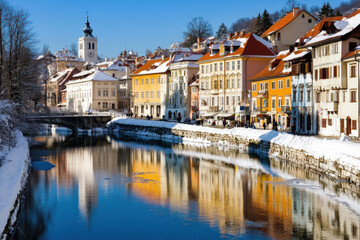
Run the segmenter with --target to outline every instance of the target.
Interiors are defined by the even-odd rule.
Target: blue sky
[[[164,0],[139,0],[135,1],[125,0],[71,0],[9,0],[12,5],[23,8],[28,11],[35,32],[39,41],[38,48],[41,49],[43,44],[47,43],[52,51],[59,50],[77,42],[78,38],[83,34],[82,30],[85,26],[86,12],[89,11],[89,18],[94,36],[98,37],[99,55],[103,57],[116,57],[125,47],[125,43],[127,49],[138,51],[140,55],[144,54],[146,49],[154,50],[157,46],[168,47],[174,42],[183,40],[183,32],[186,28],[187,24],[193,17],[200,16],[209,21],[213,27],[214,33],[223,21],[228,27],[239,18],[256,16],[266,8],[270,13],[285,7],[286,0],[271,1],[267,0],[221,0],[208,0],[204,1],[196,0],[180,0],[176,1]],[[304,0],[300,3],[305,3],[309,8],[313,5],[321,6],[324,2],[323,0]],[[340,0],[328,0],[334,8],[340,4]]]

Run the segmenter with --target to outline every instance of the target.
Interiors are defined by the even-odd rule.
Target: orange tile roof
[[[304,10],[299,10],[297,14],[294,16],[292,11],[288,13],[282,18],[275,23],[260,36],[263,38],[272,33],[278,31],[287,25],[291,22],[298,16],[302,13],[305,12],[312,16],[312,15],[307,12]]]
[[[319,34],[322,30],[324,26],[330,26],[331,22],[334,21],[338,21],[344,18],[343,16],[338,16],[336,17],[330,17],[322,19],[322,20],[311,29],[304,35],[304,38],[312,38]]]
[[[255,38],[253,33],[248,33],[243,36],[237,36],[237,38],[231,37],[232,38],[229,38],[234,40],[241,37],[242,38],[247,38],[246,42],[244,43],[243,47],[240,47],[232,53],[229,53],[225,55],[220,55],[220,52],[217,53],[211,56],[209,51],[197,62],[199,62],[216,59],[220,59],[224,57],[233,56],[240,56],[238,55],[249,56],[255,55],[262,56],[275,56],[274,52],[262,43],[260,42]]]
[[[163,62],[168,61],[169,58],[167,58],[163,60],[161,59],[152,59],[148,61],[138,69],[134,72],[131,74],[134,75],[141,73],[139,72],[150,70],[153,65],[154,64],[158,62],[162,62],[158,65],[161,65]]]
[[[275,62],[278,62],[277,66],[274,68],[270,70],[268,65],[260,72],[253,76],[250,80],[251,81],[255,81],[259,80],[272,78],[284,76],[287,76],[291,74],[291,72],[283,72],[284,66],[284,61],[281,60],[286,57],[292,53],[289,51],[285,54],[280,54],[269,63],[271,64]]]
[[[342,58],[343,60],[346,59],[353,57],[355,55],[356,55],[360,54],[360,49],[356,49],[356,50],[350,52],[345,56]]]

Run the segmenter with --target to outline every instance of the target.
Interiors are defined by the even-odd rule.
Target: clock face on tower
[[[89,52],[88,55],[89,57],[93,57],[94,55],[94,53],[93,52]]]

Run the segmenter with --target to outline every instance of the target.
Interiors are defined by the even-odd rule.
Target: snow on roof
[[[255,34],[253,35],[255,38],[255,39],[263,44],[267,47],[271,49],[273,49],[273,44],[268,41],[267,41],[260,37]]]
[[[335,21],[335,27],[341,31],[335,32],[337,33],[328,34],[324,31],[322,31],[308,42],[306,45],[311,45],[315,43],[319,43],[319,42],[333,38],[340,37],[345,35],[351,32],[357,27],[359,26],[360,22],[360,14],[357,14],[349,18],[344,17],[341,21]]]
[[[119,80],[99,70],[96,70],[96,71],[82,79],[75,80],[73,81],[69,81],[68,84],[76,83],[86,81],[117,81]]]
[[[155,69],[145,70],[139,73],[140,74],[148,74],[161,73],[166,72],[169,68],[169,64],[171,59],[166,60],[168,61],[162,61],[160,65],[156,68]],[[159,63],[154,63],[157,64]]]
[[[63,49],[62,51],[57,51],[55,52],[55,56],[57,59],[58,60],[75,61],[81,61],[79,62],[85,61],[82,59],[77,57],[71,50],[67,49]]]
[[[50,82],[56,82],[62,77],[72,70],[72,68],[68,69],[66,69],[58,72],[53,75],[50,79]]]
[[[301,58],[311,52],[309,51],[295,51],[293,52],[282,60],[285,61],[290,61],[292,60]]]
[[[79,73],[76,74],[72,77],[78,78],[76,77],[81,77],[87,75],[88,75],[96,71],[96,69],[92,68],[94,69],[87,70],[83,70]]]

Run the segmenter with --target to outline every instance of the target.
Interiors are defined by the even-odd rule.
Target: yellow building
[[[132,112],[137,116],[145,116],[149,115],[155,118],[160,118],[165,115],[166,99],[166,87],[168,79],[170,76],[170,72],[169,68],[170,62],[170,57],[165,59],[154,59],[150,60],[137,70],[131,75],[132,81],[132,90],[133,88],[132,97],[133,100],[132,105]]]
[[[262,71],[254,76],[251,80],[252,106],[251,120],[255,125],[257,127],[263,127],[264,121],[268,127],[271,128],[276,120],[279,130],[285,130],[290,127],[291,115],[291,64],[282,60],[282,59],[289,55],[291,51],[284,51],[279,53],[277,57],[272,60]]]

